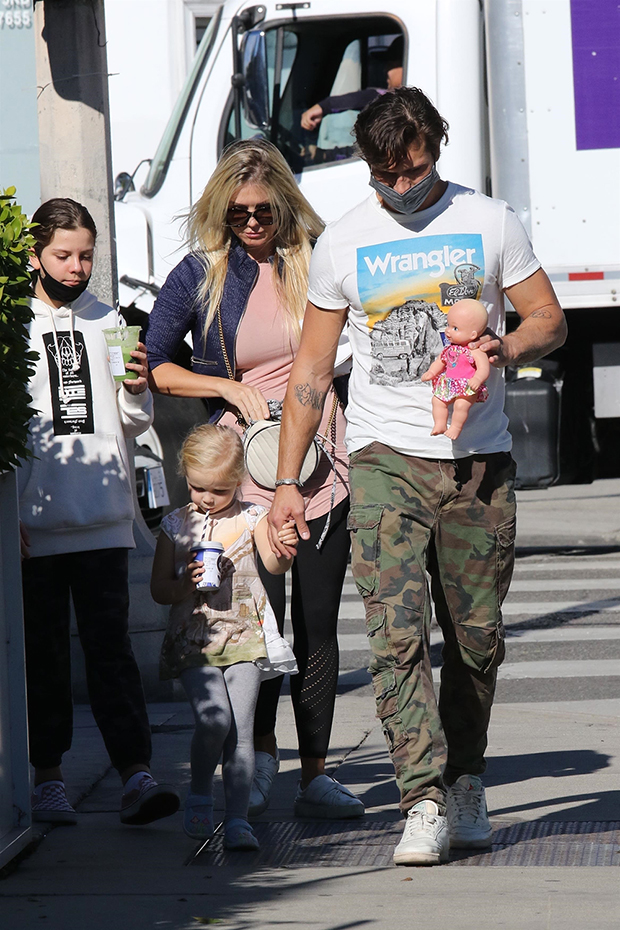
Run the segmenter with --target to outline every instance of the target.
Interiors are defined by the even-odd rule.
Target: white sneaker
[[[352,792],[329,775],[323,774],[314,778],[304,790],[300,782],[294,804],[294,812],[296,816],[317,819],[349,819],[363,816],[365,812],[364,803]]]
[[[484,848],[490,846],[492,830],[488,815],[484,788],[480,779],[476,776],[462,775],[457,780],[449,789],[447,793],[447,816],[451,846],[455,848]]]
[[[409,810],[405,826],[401,840],[394,850],[393,860],[396,865],[434,865],[448,860],[449,856],[450,842],[447,818],[440,815],[437,804],[429,798],[419,802]]]
[[[260,815],[267,809],[274,780],[279,770],[280,759],[277,747],[275,759],[270,753],[255,751],[255,768],[249,803],[248,816],[253,817]]]

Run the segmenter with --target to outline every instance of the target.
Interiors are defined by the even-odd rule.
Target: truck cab
[[[620,432],[620,319],[617,306],[620,277],[620,101],[618,9],[615,0],[551,0],[387,0],[380,12],[374,0],[314,0],[256,3],[228,0],[218,8],[205,33],[155,154],[134,174],[117,177],[117,238],[121,304],[131,319],[145,323],[160,286],[185,253],[183,220],[201,193],[224,147],[235,140],[259,136],[275,143],[289,163],[305,196],[326,222],[338,218],[368,194],[368,168],[355,154],[351,131],[359,110],[350,105],[327,113],[312,131],[301,127],[302,113],[329,97],[387,90],[386,52],[398,46],[402,53],[402,83],[421,87],[448,121],[450,138],[438,165],[441,176],[509,202],[521,220],[568,316],[569,336],[566,346],[544,362],[507,375],[507,380],[550,379],[558,396],[557,449],[551,450],[554,467],[541,484],[610,476]],[[181,432],[207,415],[201,401],[157,397],[156,428],[169,482],[175,483],[174,459]],[[403,361],[393,347],[379,361],[388,379]],[[524,437],[532,436],[525,412],[519,429]],[[519,324],[508,306],[508,327]],[[543,434],[554,434],[550,424],[542,422]]]

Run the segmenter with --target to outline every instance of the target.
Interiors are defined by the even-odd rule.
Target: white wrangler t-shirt
[[[346,442],[349,455],[376,440],[404,454],[436,459],[456,459],[470,454],[509,451],[512,445],[503,409],[504,399],[503,372],[492,367],[487,383],[489,400],[473,405],[459,439],[453,442],[444,436],[432,436],[431,385],[419,379],[442,349],[447,310],[458,300],[467,297],[480,299],[488,311],[490,328],[499,335],[505,334],[504,289],[525,280],[540,268],[522,224],[508,204],[450,182],[442,198],[434,205],[402,221],[380,205],[375,193],[328,227],[319,238],[310,263],[309,300],[326,311],[349,308],[348,319],[353,362],[346,413]]]

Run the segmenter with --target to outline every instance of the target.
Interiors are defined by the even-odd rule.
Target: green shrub
[[[31,454],[27,447],[28,423],[35,410],[29,405],[32,399],[26,390],[28,380],[34,372],[34,362],[39,358],[38,353],[30,350],[27,325],[32,318],[32,312],[28,304],[31,276],[28,265],[28,251],[34,246],[34,238],[29,232],[31,225],[15,200],[15,187],[9,187],[0,194],[0,472],[15,468],[21,459]]]

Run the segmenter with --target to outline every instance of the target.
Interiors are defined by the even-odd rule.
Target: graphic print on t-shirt
[[[370,332],[372,364],[370,374],[371,384],[393,385],[405,382],[417,382],[443,348],[441,333],[445,328],[447,311],[458,299],[479,297],[484,279],[484,258],[481,234],[447,234],[403,239],[357,249],[357,276],[358,292]]]
[[[78,371],[73,371],[74,355],[70,332],[57,332],[59,359],[52,332],[43,335],[48,365],[53,417],[54,435],[87,434],[94,434],[94,424],[91,381],[88,358],[82,333],[76,330],[74,334],[75,353],[79,367]],[[64,397],[60,395],[59,365],[62,365]]]

